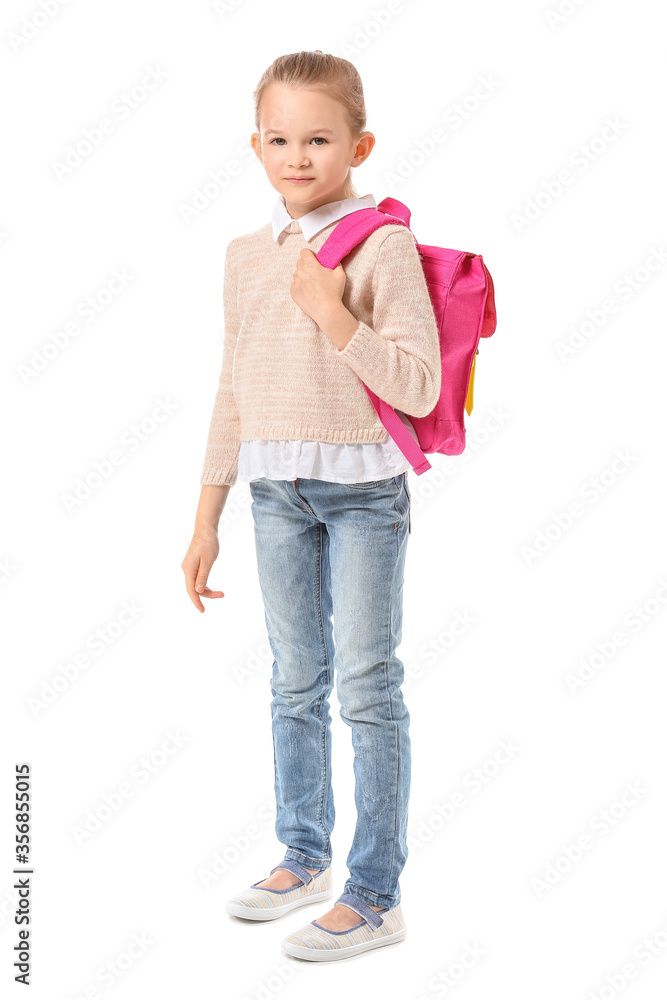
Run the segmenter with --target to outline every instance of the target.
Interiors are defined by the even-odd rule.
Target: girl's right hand
[[[201,612],[206,611],[201,598],[216,598],[224,596],[224,592],[211,590],[207,585],[208,575],[219,553],[219,543],[217,530],[210,530],[196,531],[181,565],[184,572],[187,592],[196,608]]]

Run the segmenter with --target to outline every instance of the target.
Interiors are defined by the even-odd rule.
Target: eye
[[[269,144],[273,144],[278,142],[282,143],[286,141],[281,137],[277,137],[272,140],[271,139]],[[314,137],[312,141],[319,140],[323,143],[329,142],[325,138],[320,136],[321,137]]]

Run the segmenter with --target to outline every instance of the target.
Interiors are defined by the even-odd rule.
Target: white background
[[[664,37],[649,0],[564,2],[546,2],[278,3],[244,0],[231,4],[73,0],[45,17],[38,1],[3,4],[1,273],[3,328],[2,588],[3,652],[0,908],[0,962],[5,996],[24,995],[13,979],[13,765],[29,761],[33,777],[32,995],[40,998],[182,996],[244,998],[381,995],[408,1000],[441,996],[652,1000],[666,993],[667,949],[664,664],[667,575],[664,445],[665,281]],[[226,916],[225,899],[268,874],[285,852],[274,836],[269,653],[257,574],[248,484],[234,486],[220,526],[221,553],[209,581],[227,595],[197,614],[186,594],[180,564],[191,538],[206,436],[222,357],[222,272],[228,240],[268,222],[277,196],[246,142],[254,129],[252,90],[276,55],[313,47],[352,59],[362,76],[375,149],[353,176],[358,193],[404,200],[418,241],[482,253],[496,284],[498,329],[480,345],[467,453],[456,459],[432,456],[433,470],[410,480],[413,502],[402,641],[413,752],[409,860],[401,878],[406,942],[345,962],[322,965],[282,957],[279,940],[332,904],[257,926]],[[334,890],[342,891],[355,819],[350,731],[340,719],[334,690]],[[115,128],[61,176],[58,164],[106,116]],[[72,509],[66,499],[116,450],[124,460]],[[165,75],[124,118],[111,110],[152,70]],[[200,210],[186,217],[198,191],[234,160],[239,172],[204,193]],[[132,276],[124,290],[105,300],[114,269]],[[84,321],[77,309],[89,295],[101,304],[94,322]],[[556,349],[583,327],[578,346],[563,360]],[[457,614],[475,620],[458,638],[449,631]],[[133,793],[114,810],[103,806],[123,785]],[[167,399],[169,416],[152,424],[151,412]],[[480,80],[491,78],[493,94],[475,98]],[[107,637],[101,653],[88,645],[98,629]],[[437,127],[447,138],[420,155]],[[227,869],[204,885],[218,855]],[[51,345],[73,321],[79,333]],[[98,810],[98,829],[77,836]],[[558,190],[557,177],[568,168],[572,182]],[[567,677],[587,676],[573,691]]]

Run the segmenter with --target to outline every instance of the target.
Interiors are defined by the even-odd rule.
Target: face
[[[342,199],[350,166],[356,167],[367,158],[375,142],[372,132],[363,132],[359,138],[352,137],[341,104],[321,90],[294,89],[281,84],[273,84],[264,91],[260,109],[260,133],[252,133],[251,145],[264,167],[268,178],[273,187],[284,196],[287,210],[294,219],[328,202]],[[305,180],[295,182],[289,179],[297,177]]]

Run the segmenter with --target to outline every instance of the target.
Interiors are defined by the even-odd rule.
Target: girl
[[[335,672],[341,716],[352,732],[357,823],[347,862],[349,876],[334,906],[282,941],[285,953],[310,960],[339,959],[404,938],[399,878],[406,861],[410,763],[409,715],[402,696],[403,666],[395,651],[401,639],[404,562],[410,525],[409,464],[381,423],[360,380],[395,408],[416,439],[406,412],[420,417],[432,411],[440,391],[440,353],[437,326],[413,234],[400,224],[383,226],[363,241],[333,270],[320,265],[315,256],[342,216],[376,203],[371,194],[359,198],[351,182],[351,169],[366,161],[376,140],[367,130],[362,82],[352,62],[318,51],[279,56],[263,75],[254,94],[256,130],[250,142],[278,196],[272,218],[260,228],[232,239],[227,248],[224,279],[225,335],[222,368],[208,435],[194,536],[182,565],[189,595],[200,612],[203,598],[224,597],[206,584],[219,550],[217,527],[230,488],[238,479],[249,482],[259,577],[273,662],[271,688],[278,840],[287,848],[283,859],[267,877],[229,899],[228,912],[247,919],[265,920],[331,897],[331,834],[334,826],[329,699]]]

